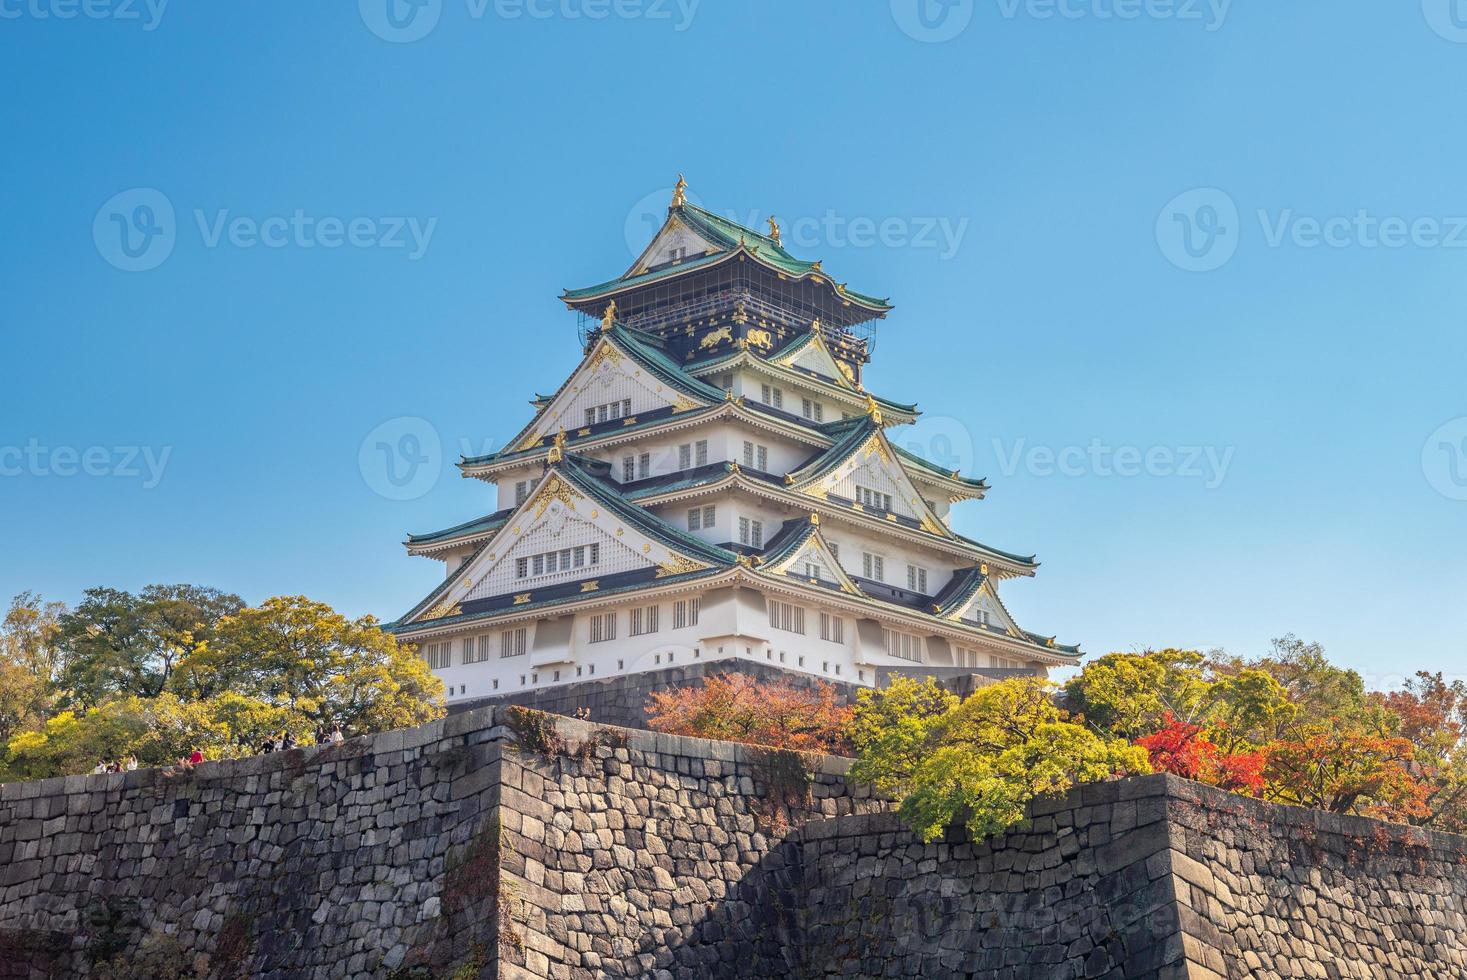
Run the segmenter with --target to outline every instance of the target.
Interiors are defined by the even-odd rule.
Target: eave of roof
[[[840,299],[859,305],[879,314],[884,314],[893,308],[888,301],[853,291],[831,279],[818,262],[806,262],[795,258],[768,237],[689,203],[669,208],[669,217],[677,217],[716,247],[716,252],[587,287],[564,290],[560,298],[569,305],[607,297],[674,276],[717,265],[739,255],[745,255],[774,271],[799,279],[813,278],[830,285]]]

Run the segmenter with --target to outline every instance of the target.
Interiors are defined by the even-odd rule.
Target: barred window
[[[805,634],[804,611],[802,607],[776,600],[769,600],[769,620],[772,627],[785,631],[801,634]]]
[[[863,552],[863,573],[866,578],[878,581],[884,580],[884,557]]]
[[[746,441],[743,444],[743,465],[748,468],[767,471],[768,465],[768,448],[763,445],[758,445],[752,442]]]
[[[816,421],[823,421],[823,407],[822,403],[807,398],[802,400],[802,414],[807,418]]]
[[[522,579],[566,572],[587,567],[599,565],[599,544],[591,544],[537,554],[516,559],[516,577]]]
[[[687,525],[689,530],[712,529],[715,523],[716,509],[714,504],[700,508],[692,508],[687,513]]]
[[[740,543],[754,547],[762,547],[763,533],[763,526],[761,521],[750,519],[746,517],[740,517],[738,522]]]
[[[880,492],[858,486],[856,490],[856,500],[866,508],[888,511],[892,510],[892,498],[890,494]]]
[[[488,659],[488,655],[490,636],[486,635],[475,637],[465,638],[462,643],[462,663],[467,664],[482,662]]]
[[[822,640],[838,643],[844,643],[844,620],[837,616],[822,612],[820,616],[820,636]]]
[[[625,456],[622,461],[622,483],[634,481],[636,472],[635,467],[635,458],[632,456]]]
[[[705,466],[708,462],[708,442],[705,440],[699,440],[694,445],[695,466]]]
[[[673,629],[680,629],[698,625],[700,605],[700,599],[693,598],[688,600],[680,600],[674,603],[673,610]]]
[[[783,405],[783,391],[779,388],[765,384],[761,386],[762,401],[767,404],[773,407],[782,409]]]
[[[630,622],[629,633],[634,636],[651,634],[658,631],[658,606],[652,606],[635,608],[630,611]]]
[[[529,481],[518,481],[515,486],[515,506],[521,505],[528,498],[529,492]]]
[[[593,615],[590,621],[590,642],[594,643],[610,641],[616,639],[616,612],[608,612],[608,613]]]
[[[430,669],[444,669],[451,666],[452,650],[452,645],[450,641],[443,641],[426,645],[423,649],[423,656]]]
[[[927,593],[928,572],[925,567],[909,564],[907,568],[907,586],[909,590],[925,594]]]
[[[644,452],[638,456],[638,478],[644,478],[650,476],[650,453]]]
[[[894,630],[883,630],[883,634],[887,653],[894,657],[920,663],[924,662],[924,642],[923,637]]]
[[[499,636],[500,640],[500,658],[505,659],[525,655],[527,648],[527,628],[520,628],[515,630],[502,631]]]

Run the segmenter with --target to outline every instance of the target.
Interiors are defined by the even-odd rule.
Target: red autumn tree
[[[1339,724],[1323,725],[1289,739],[1280,740],[1267,746],[1268,761],[1266,771],[1270,800],[1340,813],[1352,813],[1400,822],[1418,820],[1428,814],[1429,787],[1414,776],[1414,747],[1407,739],[1382,737],[1347,727],[1338,719],[1331,719]]]
[[[1203,736],[1201,727],[1179,721],[1169,711],[1164,716],[1165,726],[1161,731],[1135,740],[1135,744],[1147,750],[1153,769],[1247,795],[1259,795],[1263,792],[1265,756],[1262,752],[1228,753]]]
[[[651,694],[646,708],[650,729],[666,733],[739,742],[792,750],[849,754],[850,748],[845,732],[853,713],[851,708],[841,704],[834,687],[818,681],[814,688],[797,687],[788,682],[762,683],[740,673],[708,677],[702,686],[679,688]]]

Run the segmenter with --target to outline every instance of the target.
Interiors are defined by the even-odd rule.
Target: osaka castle
[[[876,685],[891,673],[1039,673],[1078,662],[1079,650],[1019,627],[999,597],[1003,582],[1036,573],[1036,560],[968,538],[951,527],[953,506],[983,499],[988,484],[926,460],[900,446],[900,430],[920,417],[916,405],[880,396],[866,387],[874,327],[893,307],[840,283],[816,261],[802,261],[784,249],[775,219],[763,234],[691,204],[680,177],[663,225],[634,264],[618,278],[561,295],[580,320],[581,360],[558,388],[532,398],[533,416],[502,450],[459,462],[462,475],[493,486],[492,512],[451,528],[407,537],[407,552],[444,562],[444,580],[392,627],[401,640],[416,644],[445,684],[453,703],[702,662],[756,661],[796,674],[852,685]]]

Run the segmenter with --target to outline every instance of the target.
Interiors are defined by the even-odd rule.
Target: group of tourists
[[[101,760],[93,770],[93,774],[113,773],[136,770],[139,766],[136,756],[130,755],[123,759],[116,761]]]

